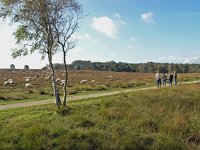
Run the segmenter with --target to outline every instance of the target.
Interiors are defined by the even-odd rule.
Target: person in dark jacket
[[[170,72],[169,75],[169,86],[172,86],[173,78],[173,72]]]
[[[165,73],[163,73],[162,80],[163,87],[164,86],[166,86],[167,76],[166,77]]]

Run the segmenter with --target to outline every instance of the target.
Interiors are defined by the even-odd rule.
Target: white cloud
[[[120,19],[121,17],[121,15],[117,12],[113,14],[114,17]]]
[[[92,24],[90,24],[92,28],[99,32],[104,34],[109,37],[114,38],[116,38],[118,33],[118,27],[117,23],[116,23],[110,18],[106,16],[102,17],[97,18],[97,17],[92,18],[91,23]]]
[[[200,56],[195,56],[191,57],[193,56],[187,57],[183,57],[171,56],[167,56],[165,57],[161,57],[157,60],[160,62],[164,62],[175,63],[186,63],[193,64],[191,63],[200,64]]]
[[[196,56],[194,57],[185,58],[184,60],[184,64],[185,63],[193,64],[192,63],[200,64],[200,56]]]
[[[128,23],[126,22],[125,21],[120,18],[122,18],[120,14],[116,12],[116,13],[113,14],[113,16],[115,19],[116,24],[119,26],[126,25]]]
[[[147,12],[149,13],[145,13],[141,14],[140,18],[142,22],[149,23],[153,23],[154,22],[154,18],[152,17],[155,15],[151,12]]]

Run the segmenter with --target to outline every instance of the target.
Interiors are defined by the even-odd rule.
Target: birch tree
[[[55,97],[55,101],[58,108],[61,106],[61,101],[58,87],[56,81],[56,73],[53,64],[53,55],[57,52],[59,52],[59,48],[62,47],[63,54],[64,58],[64,63],[66,64],[66,52],[73,47],[69,39],[75,31],[71,32],[71,26],[67,26],[69,20],[67,16],[71,16],[67,13],[72,13],[74,11],[78,12],[81,7],[76,0],[0,0],[0,17],[9,20],[11,24],[16,24],[17,28],[14,34],[16,41],[19,47],[13,50],[12,55],[14,58],[27,55],[33,53],[37,51],[41,53],[42,59],[46,57],[48,58],[48,60],[51,72],[52,82]],[[66,68],[66,84],[67,82],[67,66]],[[63,42],[62,37],[65,37]],[[65,90],[67,85],[65,84]],[[62,27],[62,29],[59,28]]]
[[[55,13],[54,20],[53,24],[56,36],[57,41],[60,47],[63,54],[63,60],[65,71],[65,83],[63,88],[64,90],[63,106],[66,106],[67,98],[67,92],[68,74],[68,69],[66,61],[67,57],[67,52],[75,47],[76,40],[74,40],[73,35],[77,30],[79,27],[80,20],[83,18],[81,6],[77,1],[72,0],[68,6],[69,7],[62,7],[65,6],[66,1],[60,1],[55,8]]]

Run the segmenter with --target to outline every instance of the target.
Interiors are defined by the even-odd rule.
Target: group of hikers
[[[161,78],[161,74],[160,76],[159,72],[158,70],[155,76],[156,84],[158,88],[162,86],[160,85],[166,86],[166,85],[168,81],[169,86],[173,86],[172,85],[174,79],[174,84],[176,87],[177,83],[177,75],[176,71],[173,71],[169,72],[168,77],[164,72]]]

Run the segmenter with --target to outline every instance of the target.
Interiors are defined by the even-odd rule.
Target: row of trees
[[[51,72],[52,82],[55,98],[56,104],[60,109],[61,101],[59,91],[56,82],[56,73],[53,64],[53,58],[54,54],[58,52],[62,52],[63,56],[63,61],[65,68],[65,78],[64,93],[63,106],[66,106],[66,92],[68,76],[67,71],[66,59],[67,51],[74,48],[75,41],[72,38],[73,33],[77,31],[79,22],[82,17],[82,11],[81,6],[77,0],[0,0],[0,18],[7,19],[11,24],[15,24],[16,28],[14,35],[16,39],[16,43],[20,47],[13,49],[12,54],[13,58],[30,54],[36,52],[40,52],[43,60],[47,56]]]
[[[144,63],[139,63],[135,64],[131,63],[125,63],[121,62],[117,63],[115,61],[105,62],[95,62],[87,61],[77,60],[68,65],[70,69],[83,70],[96,70],[107,71],[126,72],[135,72],[150,73],[154,73],[157,71],[164,72],[166,73],[172,70],[176,70],[176,72],[181,73],[200,73],[200,64],[187,64],[169,63],[156,63],[152,62]],[[62,64],[56,63],[54,65],[56,69],[64,69],[64,65]]]

